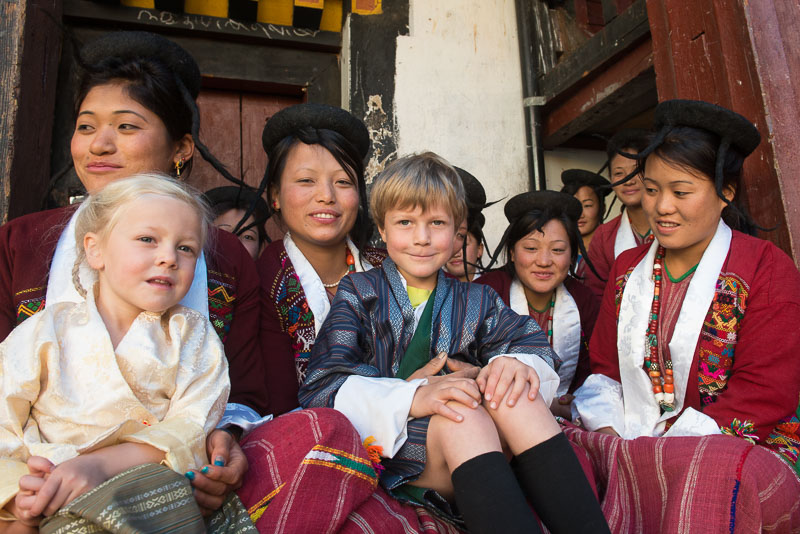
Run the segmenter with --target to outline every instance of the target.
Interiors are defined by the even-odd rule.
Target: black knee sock
[[[610,531],[596,498],[577,458],[567,438],[562,432],[551,438],[531,448],[517,456],[512,463],[513,469],[526,495],[544,524],[554,534],[604,533]]]
[[[529,534],[542,532],[504,455],[499,452],[489,452],[466,461],[453,471],[452,478],[456,502],[470,533],[474,534],[521,533]]]

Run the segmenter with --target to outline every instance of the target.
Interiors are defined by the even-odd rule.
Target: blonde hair
[[[86,259],[84,240],[87,233],[95,233],[103,241],[116,225],[123,212],[124,206],[144,195],[150,194],[168,197],[185,203],[196,212],[200,220],[200,234],[201,246],[205,246],[208,234],[208,229],[211,219],[210,210],[200,194],[189,186],[165,174],[157,173],[142,173],[110,183],[98,192],[91,195],[85,200],[76,219],[75,230],[76,258],[72,273],[72,279],[77,291],[85,298],[86,292],[81,283],[79,274],[81,265]]]
[[[436,205],[442,205],[451,213],[456,227],[466,218],[467,210],[463,184],[457,172],[445,159],[432,152],[425,152],[400,158],[392,163],[376,178],[370,193],[370,208],[373,219],[380,229],[384,228],[386,212],[392,209],[414,209],[418,207],[425,211]]]

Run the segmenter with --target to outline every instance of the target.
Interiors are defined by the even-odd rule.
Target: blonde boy
[[[543,332],[532,319],[519,316],[505,306],[493,289],[446,278],[441,270],[452,254],[456,229],[466,215],[463,186],[455,170],[446,161],[431,152],[398,159],[379,176],[371,190],[371,211],[390,255],[381,268],[344,278],[313,349],[306,381],[299,392],[302,406],[330,406],[345,413],[364,439],[372,435],[383,451],[381,483],[397,498],[435,508],[453,517],[462,516],[470,532],[535,532],[538,527],[524,496],[529,498],[552,531],[575,532],[573,523],[561,529],[552,516],[574,520],[576,489],[579,503],[587,502],[581,521],[604,522],[598,505],[557,422],[553,418],[544,399],[551,399],[559,380],[553,368],[558,362]],[[541,464],[564,463],[566,459],[579,479],[568,487],[570,514],[560,514],[546,495],[552,490],[552,483],[542,492]],[[465,372],[424,377],[427,370],[442,368],[446,357],[481,369],[475,380]],[[517,458],[520,487],[502,451],[506,450]]]

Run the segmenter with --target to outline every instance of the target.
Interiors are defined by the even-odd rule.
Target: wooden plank
[[[645,0],[638,1],[585,43],[581,47],[558,64],[553,70],[542,77],[539,84],[540,92],[548,101],[554,98],[612,60],[618,54],[647,35],[649,30]]]
[[[252,43],[263,43],[267,41],[312,50],[331,51],[335,52],[341,49],[341,33],[307,29],[257,22],[242,22],[227,18],[221,18],[190,14],[179,14],[151,9],[106,5],[86,0],[64,0],[64,17],[72,22],[87,22],[97,24],[104,27],[115,26],[144,29],[157,32],[178,31],[194,35],[203,34],[218,38],[222,36]]]
[[[267,157],[263,149],[261,138],[264,126],[267,120],[280,110],[292,105],[302,103],[302,98],[294,97],[254,94],[250,93],[243,93],[241,103],[242,131],[242,177],[250,185],[257,187],[263,177],[267,162]]]
[[[2,106],[0,122],[3,134],[0,143],[0,155],[3,159],[2,170],[5,205],[3,211],[4,220],[40,210],[50,177],[49,158],[55,97],[56,93],[55,83],[61,46],[61,32],[57,22],[61,16],[61,3],[54,0],[22,0],[2,3],[3,11],[0,42],[8,46],[9,55],[3,54]]]
[[[632,48],[606,69],[596,74],[576,91],[545,106],[542,135],[545,147],[549,148],[561,144],[577,134],[609,120],[610,116],[617,115],[619,123],[655,105],[655,98],[646,96],[652,93],[655,86],[652,69],[653,64],[652,45],[649,39]]]
[[[0,136],[0,186],[2,190],[0,197],[0,214],[2,218],[0,222],[5,223],[8,219],[9,198],[11,191],[10,171],[14,155],[14,136],[6,133],[14,131],[17,122],[18,96],[21,58],[21,37],[27,0],[21,0],[15,3],[3,2],[0,6],[0,87],[0,129],[5,134]]]
[[[197,100],[200,117],[200,139],[217,159],[225,166],[234,177],[241,177],[241,113],[240,94],[236,91],[221,91],[203,89]],[[188,183],[203,192],[220,185],[233,185],[225,180],[196,150]]]
[[[796,84],[787,81],[800,79],[800,48],[795,45],[800,34],[800,18],[795,0],[775,0],[771,2],[750,3],[743,7],[747,12],[748,29],[753,45],[755,65],[766,106],[764,111],[770,119],[762,133],[772,148],[774,160],[773,167],[777,177],[791,242],[797,263],[800,244],[800,190],[797,186],[797,178],[800,174],[800,153],[797,149],[797,141],[800,137],[800,91]]]

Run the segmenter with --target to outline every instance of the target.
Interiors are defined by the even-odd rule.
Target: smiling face
[[[622,203],[628,208],[638,207],[641,203],[643,188],[639,175],[637,175],[623,184],[612,188],[614,192]],[[620,155],[615,155],[610,162],[610,170],[613,182],[619,181],[629,175],[637,166],[637,161]],[[631,148],[623,148],[623,152],[633,153],[638,151]]]
[[[259,243],[258,231],[256,227],[252,226],[255,220],[251,214],[241,227],[247,229],[237,236],[240,241],[253,259],[257,259],[262,247]],[[213,222],[214,226],[228,232],[233,232],[246,212],[240,209],[231,209],[216,217]]]
[[[560,221],[553,219],[542,226],[541,232],[533,231],[516,242],[511,252],[511,259],[514,265],[516,275],[523,285],[527,294],[542,296],[549,296],[567,277],[571,261],[571,251],[568,234],[564,226]],[[529,302],[536,299],[529,298]]]
[[[272,199],[297,246],[303,251],[305,247],[341,247],[355,224],[359,205],[359,192],[355,182],[327,149],[319,145],[309,145],[299,142],[291,148],[279,181],[279,189],[272,192]]]
[[[591,235],[596,229],[600,222],[600,209],[599,200],[594,190],[588,186],[582,186],[573,196],[581,202],[583,209],[580,217],[578,221],[578,226],[581,236]]]
[[[718,197],[711,178],[701,174],[696,175],[672,165],[656,155],[652,155],[647,158],[644,177],[644,193],[642,199],[642,206],[646,214],[650,225],[658,242],[670,251],[680,252],[688,258],[698,261],[716,232],[722,211],[726,205],[724,201]],[[727,188],[724,192],[728,199],[732,200],[734,191]]]
[[[182,158],[186,161],[192,156],[194,145],[189,134],[179,141],[171,140],[164,124],[158,116],[128,96],[123,83],[96,86],[89,91],[81,104],[71,143],[71,152],[76,173],[89,194],[99,191],[110,182],[142,172],[159,172],[168,173],[174,168],[175,162]]]
[[[453,216],[447,208],[440,204],[435,204],[425,211],[420,208],[389,209],[386,213],[383,226],[378,229],[386,245],[388,253],[409,285],[417,288],[431,290],[435,288],[439,270],[445,265],[452,255],[455,236],[455,228]]]
[[[192,283],[196,262],[202,247],[201,217],[185,202],[161,195],[146,194],[124,205],[115,225],[103,236],[89,232],[84,239],[87,261],[98,274],[97,306],[105,321],[112,316],[114,322],[130,324],[143,311],[162,312],[177,304],[187,293]]]

